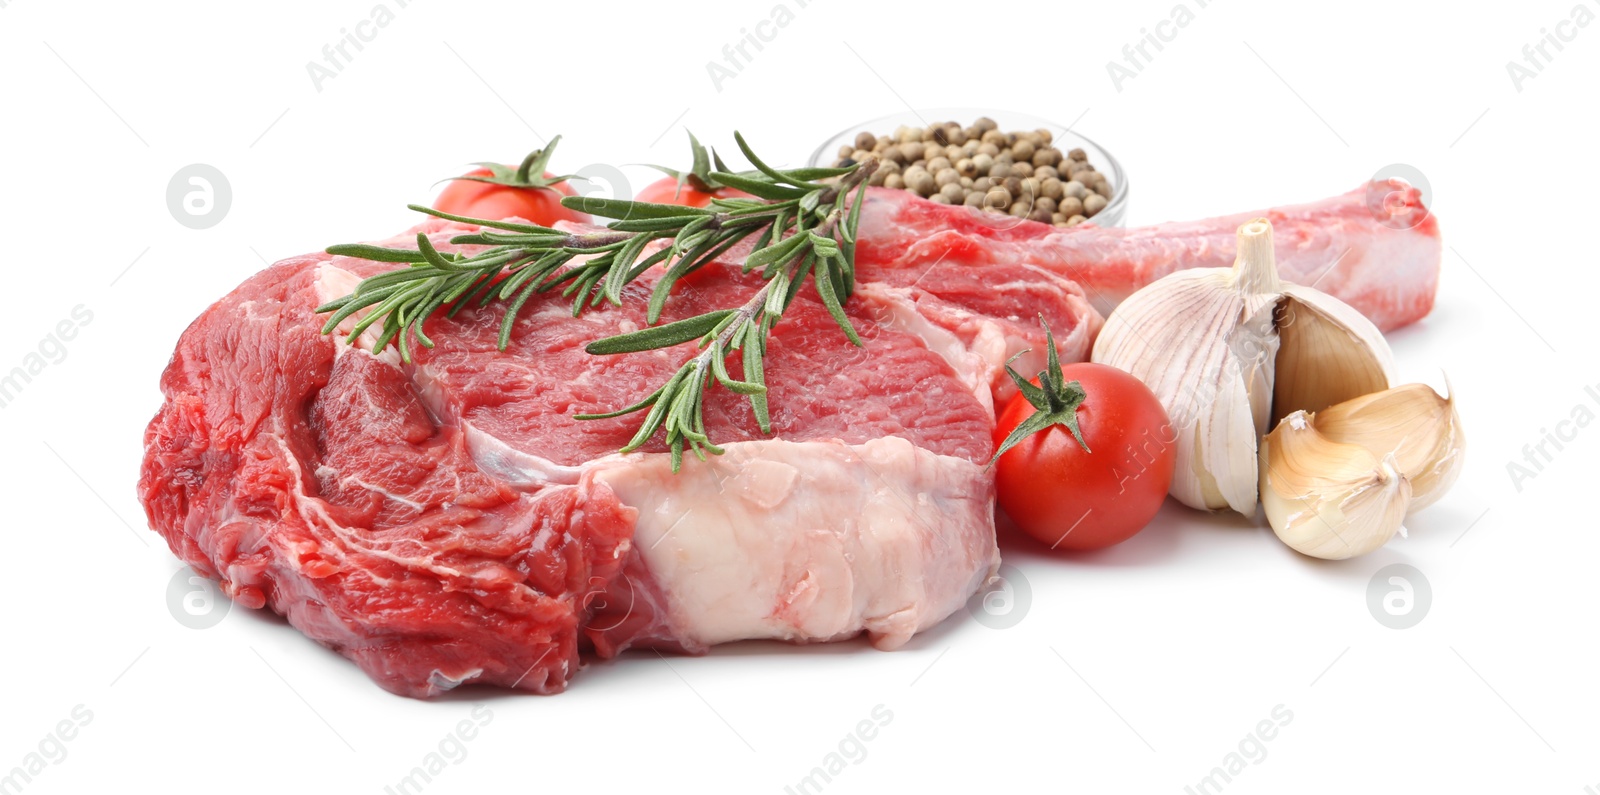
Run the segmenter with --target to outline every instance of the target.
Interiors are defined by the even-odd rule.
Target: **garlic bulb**
[[[1262,443],[1260,475],[1260,499],[1270,524],[1279,538],[1295,550],[1314,557],[1337,560],[1364,554],[1385,544],[1401,527],[1413,494],[1412,485],[1401,472],[1392,453],[1380,459],[1363,446],[1336,441],[1321,433],[1304,411],[1290,414]]]
[[[1388,541],[1398,531],[1405,516],[1437,500],[1456,481],[1464,461],[1464,441],[1453,399],[1442,397],[1426,385],[1411,384],[1348,400],[1315,413],[1296,411],[1284,419],[1261,443],[1260,498],[1273,531],[1290,547],[1319,558],[1341,559],[1366,553]]]
[[[1091,360],[1118,367],[1140,378],[1156,393],[1173,421],[1177,464],[1170,493],[1188,506],[1205,509],[1231,509],[1252,517],[1258,498],[1258,440],[1276,420],[1299,410],[1316,411],[1351,398],[1386,389],[1393,379],[1393,357],[1378,328],[1352,308],[1314,288],[1282,283],[1277,274],[1270,222],[1258,218],[1239,227],[1237,260],[1232,268],[1193,269],[1171,274],[1137,292],[1113,310],[1095,344]]]

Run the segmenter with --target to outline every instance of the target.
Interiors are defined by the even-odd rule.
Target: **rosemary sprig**
[[[640,427],[623,451],[636,451],[662,430],[677,470],[686,446],[698,457],[722,452],[707,436],[703,420],[703,397],[712,378],[725,389],[748,397],[759,428],[770,434],[764,363],[767,336],[810,277],[829,312],[853,344],[861,344],[842,307],[854,290],[854,238],[871,165],[781,170],[768,166],[737,132],[734,139],[753,169],[734,173],[718,159],[708,178],[757,198],[717,198],[707,209],[583,197],[564,197],[563,205],[613,220],[605,232],[575,234],[531,224],[467,218],[411,204],[412,209],[442,218],[482,226],[481,231],[452,238],[452,244],[489,246],[472,256],[440,252],[420,233],[416,251],[357,244],[330,246],[329,253],[407,266],[365,278],[352,293],[315,310],[331,314],[322,331],[329,334],[365,309],[348,334],[351,341],[381,322],[377,349],[395,343],[403,360],[411,361],[413,341],[430,349],[434,344],[424,331],[425,320],[442,311],[451,316],[470,304],[509,301],[497,344],[504,351],[521,309],[536,294],[560,289],[576,315],[603,302],[621,306],[625,288],[657,264],[665,268],[649,296],[645,329],[592,342],[585,350],[600,355],[659,349],[699,339],[700,348],[667,382],[639,402],[613,412],[576,416],[587,421],[645,411]],[[759,271],[766,282],[744,304],[657,326],[676,281],[711,263],[751,235],[757,239],[743,266],[746,273]],[[731,377],[725,359],[735,351],[742,352],[742,378]],[[667,244],[647,255],[646,250],[657,240]]]

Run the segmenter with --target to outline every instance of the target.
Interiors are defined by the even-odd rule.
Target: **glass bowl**
[[[1128,178],[1120,163],[1098,144],[1058,123],[1021,113],[1003,110],[978,108],[932,108],[913,111],[907,110],[851,125],[822,143],[812,155],[809,162],[810,166],[831,166],[837,159],[837,152],[841,146],[852,145],[858,133],[865,131],[878,135],[893,134],[900,126],[925,127],[929,124],[950,121],[966,126],[984,115],[995,120],[1000,131],[1009,132],[1045,128],[1053,134],[1053,145],[1064,152],[1076,148],[1083,149],[1091,165],[1106,176],[1112,187],[1113,194],[1106,207],[1087,221],[1101,227],[1121,227],[1129,201]]]

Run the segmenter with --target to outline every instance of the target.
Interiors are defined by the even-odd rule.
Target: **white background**
[[[1061,4],[788,2],[796,19],[718,91],[705,65],[769,15],[774,3],[536,4],[415,0],[318,91],[305,69],[377,0],[259,4],[0,1],[0,212],[8,232],[0,371],[16,366],[80,303],[94,314],[67,351],[0,413],[6,501],[0,774],[20,763],[80,703],[94,716],[25,792],[96,792],[183,781],[225,790],[379,792],[397,783],[482,703],[494,717],[425,791],[603,789],[779,793],[796,784],[881,703],[894,716],[826,792],[949,791],[1181,792],[1195,785],[1281,703],[1294,717],[1225,792],[1579,792],[1600,786],[1595,493],[1600,429],[1585,429],[1518,491],[1506,466],[1581,405],[1600,413],[1584,386],[1600,384],[1596,355],[1596,78],[1600,73],[1600,23],[1585,27],[1518,91],[1505,66],[1571,14],[1575,0],[1476,4],[1214,2],[1118,91],[1105,69],[1178,1]],[[548,698],[475,689],[430,703],[395,697],[282,622],[237,607],[212,629],[188,629],[169,613],[165,589],[180,566],[144,521],[134,493],[144,425],[160,403],[156,380],[180,332],[201,310],[271,259],[396,232],[415,220],[403,209],[471,160],[514,160],[552,134],[565,134],[556,166],[684,161],[684,126],[725,147],[737,127],[774,161],[798,163],[839,127],[911,106],[1007,107],[1066,123],[1109,148],[1131,172],[1131,225],[1235,212],[1340,194],[1393,162],[1420,168],[1430,182],[1446,245],[1438,307],[1425,322],[1391,336],[1404,378],[1455,386],[1471,441],[1467,472],[1448,499],[1409,520],[1410,537],[1353,562],[1319,563],[1290,552],[1262,525],[1168,507],[1143,535],[1102,555],[1064,559],[1009,540],[1002,547],[1032,591],[1015,628],[992,630],[962,613],[893,654],[852,643],[809,648],[747,643],[695,659],[638,653],[584,670],[566,694]],[[198,232],[175,223],[164,198],[169,178],[191,162],[220,168],[234,195],[222,223]],[[1413,564],[1432,586],[1432,609],[1414,629],[1387,629],[1367,611],[1368,580],[1390,563]],[[636,188],[651,172],[625,169]]]

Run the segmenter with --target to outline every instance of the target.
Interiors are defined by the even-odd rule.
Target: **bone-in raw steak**
[[[1319,202],[1186,222],[1178,222],[1128,229],[1085,227],[1060,228],[918,200],[903,191],[874,191],[862,215],[858,259],[863,267],[906,271],[979,269],[991,263],[1026,264],[1061,275],[1083,286],[1096,310],[1104,315],[1134,291],[1174,271],[1199,267],[1230,267],[1234,262],[1237,227],[1261,216],[1272,222],[1279,272],[1286,281],[1314,286],[1348,303],[1386,331],[1420,320],[1431,311],[1437,287],[1442,248],[1437,221],[1423,204],[1419,190],[1400,181],[1386,179]]]
[[[1002,265],[991,270],[999,284],[979,295],[971,278],[931,278],[918,285],[862,281],[848,311],[866,345],[853,348],[808,288],[775,329],[766,359],[774,435],[761,435],[746,401],[718,388],[708,391],[705,425],[727,454],[672,472],[662,446],[617,456],[640,418],[579,422],[571,415],[631,405],[669,377],[693,346],[601,358],[583,352],[585,342],[639,327],[652,275],[631,286],[627,305],[572,317],[566,299],[535,300],[518,320],[508,351],[495,350],[502,306],[432,319],[426,329],[439,346],[404,366],[392,349],[377,354],[321,335],[314,306],[348,292],[362,276],[388,266],[319,254],[285,260],[258,275],[210,308],[185,332],[161,383],[167,400],[148,428],[140,491],[151,523],[180,557],[246,607],[270,606],[312,638],[347,656],[390,691],[422,697],[471,681],[552,693],[565,687],[585,649],[609,657],[632,645],[695,651],[745,637],[822,642],[866,632],[880,648],[893,648],[957,610],[997,564],[991,478],[983,467],[992,451],[991,362],[1008,348],[1039,344],[1035,315],[1046,315],[1071,353],[1081,357],[1100,321],[1071,282]],[[741,302],[759,283],[731,266],[710,268],[678,288],[664,321]],[[421,226],[440,249],[467,227],[432,222]],[[996,296],[1008,297],[1017,317],[989,317]],[[384,244],[415,245],[412,232]]]

